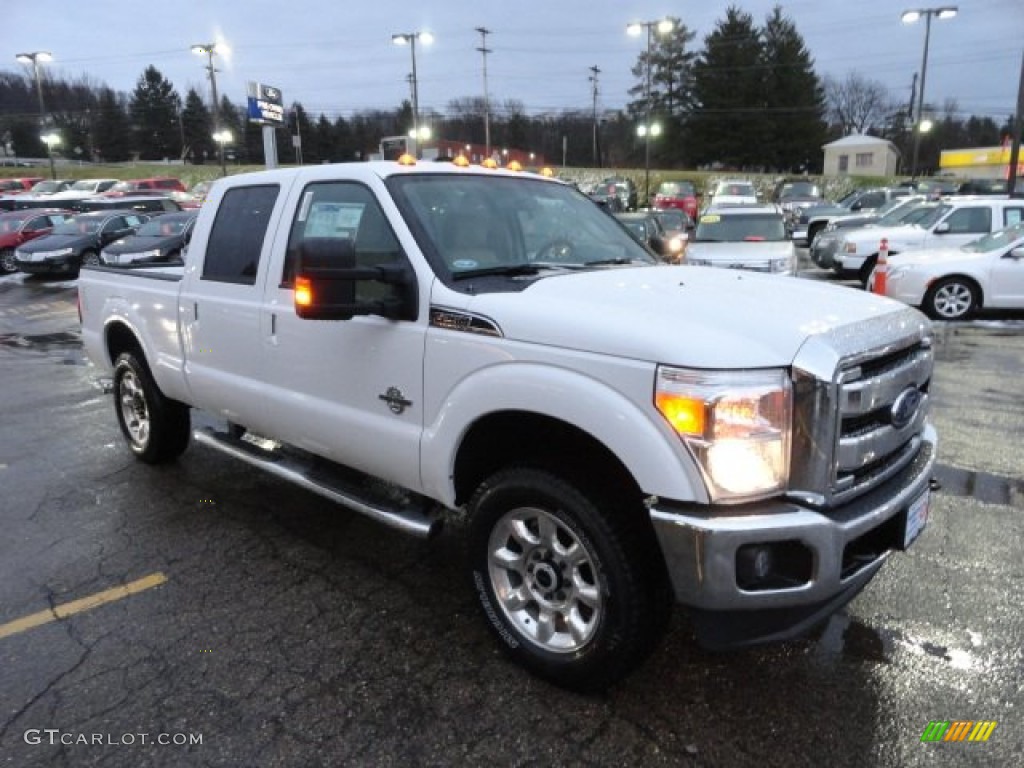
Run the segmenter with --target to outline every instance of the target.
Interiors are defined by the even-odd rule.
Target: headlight
[[[846,253],[853,254],[857,254],[857,247],[856,243],[848,241],[844,241],[843,246],[843,251]]]
[[[73,249],[71,247],[53,251],[37,253],[41,258],[55,258],[65,256],[73,253]]]
[[[700,371],[658,366],[654,404],[691,451],[700,467],[712,499],[716,501],[744,501],[782,491],[788,483],[791,430],[792,394],[790,380],[785,370],[775,369],[756,371]]]
[[[141,252],[129,255],[128,260],[130,262],[137,259],[157,259],[161,257],[162,253],[160,249],[155,249],[147,251]]]
[[[678,254],[682,251],[684,246],[684,242],[680,238],[676,237],[671,237],[668,242],[668,248],[671,254]]]

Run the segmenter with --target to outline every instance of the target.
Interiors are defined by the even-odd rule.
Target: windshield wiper
[[[611,258],[585,262],[581,264],[582,267],[586,267],[612,265],[623,265],[637,263],[647,263],[639,260],[626,257],[619,257],[615,258]]]
[[[453,274],[452,279],[457,280],[483,276],[512,276],[535,275],[543,268],[551,268],[547,265],[534,263],[519,263],[519,264],[485,267],[460,271]]]

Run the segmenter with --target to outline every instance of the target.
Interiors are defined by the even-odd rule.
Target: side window
[[[102,228],[102,233],[111,233],[126,227],[123,217],[113,217],[104,224]]]
[[[211,230],[204,261],[202,279],[250,285],[255,284],[259,261],[271,214],[279,192],[278,185],[234,187],[224,194]]]
[[[310,184],[304,189],[298,210],[291,228],[281,283],[282,287],[290,287],[294,278],[294,272],[300,248],[304,240],[313,238],[337,240],[339,253],[347,245],[354,248],[355,266],[368,267],[399,262],[405,258],[400,245],[373,193],[363,185],[352,182],[321,182]],[[367,301],[389,297],[394,293],[394,288],[375,281],[361,280],[356,282],[356,301]]]
[[[959,209],[953,212],[947,217],[946,221],[949,225],[949,233],[954,234],[976,234],[989,233],[991,229],[991,210],[987,207],[971,207]]]
[[[49,222],[49,218],[44,216],[45,217],[39,217],[29,221],[24,227],[24,231],[29,232],[37,231],[52,226]]]
[[[1024,218],[1024,208],[1005,208],[1003,214],[1003,223],[1004,227],[1019,224]]]

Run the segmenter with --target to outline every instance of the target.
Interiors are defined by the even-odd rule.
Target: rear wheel
[[[971,282],[961,277],[949,277],[937,282],[928,290],[923,303],[923,308],[930,317],[941,320],[960,320],[965,319],[975,312],[980,304],[978,288]]]
[[[498,472],[482,484],[470,502],[471,518],[468,540],[470,568],[474,587],[489,625],[509,655],[532,672],[560,686],[579,691],[603,690],[626,675],[644,660],[659,639],[669,613],[667,584],[635,518],[615,514],[592,501],[573,485],[542,469],[514,468]]]
[[[1,250],[0,251],[0,272],[6,274],[10,274],[18,271],[14,258],[14,248],[6,248]]]
[[[187,448],[190,436],[190,412],[186,405],[166,397],[158,388],[147,367],[130,351],[120,355],[115,363],[113,389],[116,415],[123,435],[130,449],[142,462],[156,464],[173,461]]]

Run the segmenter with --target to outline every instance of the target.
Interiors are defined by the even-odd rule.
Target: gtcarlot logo
[[[147,732],[114,734],[110,733],[79,733],[57,729],[27,729],[22,737],[27,745],[47,745],[117,746],[149,745],[176,746],[202,745],[204,736],[200,733],[164,733],[152,734]]]

